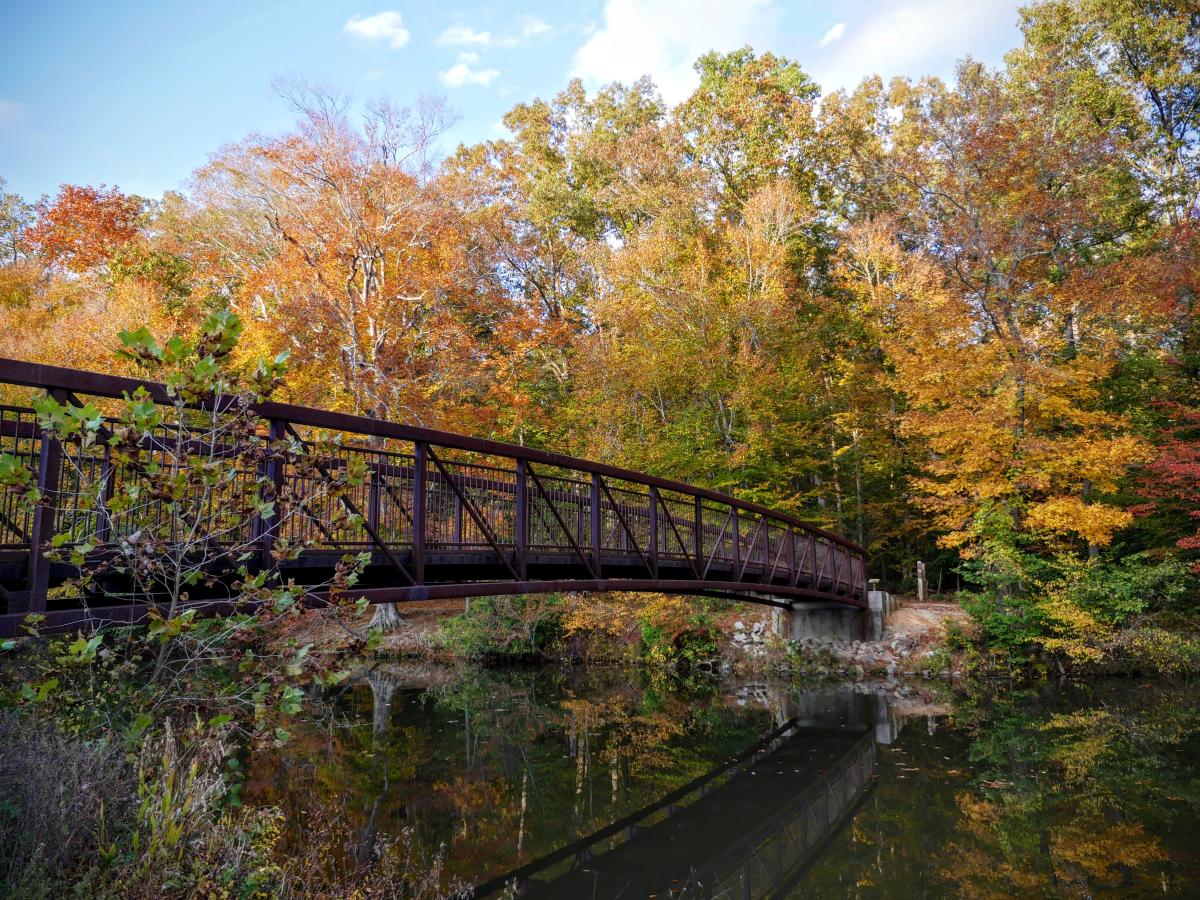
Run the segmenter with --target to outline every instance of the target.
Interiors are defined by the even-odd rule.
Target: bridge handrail
[[[261,418],[287,421],[292,424],[404,441],[423,442],[459,450],[513,458],[613,478],[714,501],[787,524],[841,546],[865,559],[865,549],[840,535],[771,508],[704,488],[581,458],[498,441],[338,412],[273,401],[255,403],[252,408]],[[163,384],[147,380],[99,373],[0,357],[0,383],[44,389],[59,389],[94,396],[119,399],[143,387],[157,403],[168,404],[174,402]]]

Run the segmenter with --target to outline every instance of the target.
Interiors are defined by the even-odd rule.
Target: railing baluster
[[[377,466],[370,466],[369,471],[368,503],[367,518],[369,525],[378,532],[380,517],[380,476]]]
[[[659,578],[659,496],[657,487],[652,485],[649,488],[649,507],[648,511],[649,525],[649,552],[650,566],[655,579]]]
[[[601,500],[600,475],[594,472],[591,477],[590,492],[590,518],[592,547],[594,566],[598,577],[602,577],[602,567],[601,556],[602,552],[601,513]]]
[[[264,476],[272,484],[275,510],[271,515],[263,517],[257,522],[258,533],[256,537],[260,544],[259,566],[264,570],[273,566],[273,546],[276,539],[280,521],[278,506],[284,483],[284,464],[281,458],[282,452],[278,449],[285,436],[285,424],[281,420],[270,419],[268,431],[269,451]]]
[[[425,584],[426,526],[426,492],[427,480],[426,466],[427,444],[422,441],[415,441],[414,449],[413,501],[412,503],[413,517],[412,571],[416,584]]]
[[[516,479],[515,494],[516,504],[514,528],[515,558],[517,572],[522,581],[528,578],[527,560],[530,511],[528,489],[527,462],[523,459],[516,459]]]
[[[63,456],[62,443],[56,438],[49,438],[41,431],[37,484],[42,500],[34,511],[30,534],[30,552],[27,575],[28,596],[24,612],[45,612],[49,582],[49,562],[42,546],[53,537]],[[69,402],[65,391],[51,390],[48,394],[60,403]]]
[[[103,485],[96,512],[96,542],[101,545],[106,544],[112,535],[111,520],[109,505],[114,494],[115,469],[112,462],[112,447],[105,441],[101,469],[101,478]]]
[[[731,507],[733,519],[732,526],[733,553],[734,569],[734,577],[730,579],[735,581],[740,580],[737,574],[741,568],[741,547],[740,524],[740,514],[739,507],[732,505]]]
[[[796,572],[796,552],[795,531],[793,526],[789,523],[787,531],[788,559],[788,584],[794,583]]]
[[[702,500],[699,495],[695,495],[694,500],[694,521],[695,519],[693,545],[694,543],[694,553],[698,571],[704,556],[704,551],[703,530]]]

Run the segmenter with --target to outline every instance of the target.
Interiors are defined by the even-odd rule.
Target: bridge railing
[[[398,563],[393,584],[364,590],[373,601],[561,589],[659,590],[825,599],[865,606],[866,560],[862,547],[791,516],[713,491],[608,465],[516,445],[279,402],[255,404],[263,440],[296,440],[321,456],[322,465],[297,470],[282,461],[271,473],[277,490],[314,493],[315,481],[352,462],[368,475],[344,495],[363,523],[352,527],[334,515],[333,502],[315,502],[277,527],[250,522],[226,523],[231,530],[260,528],[251,538],[265,545],[281,536],[328,551],[366,550],[384,554]],[[32,514],[7,495],[0,501],[0,550],[25,551],[29,560],[24,596],[29,610],[45,609],[48,575],[41,551],[56,527],[97,514],[77,505],[79,472],[104,473],[110,493],[126,474],[112,466],[102,441],[86,460],[63,461],[74,450],[43,434],[31,409],[0,406],[0,449],[28,462],[47,501]],[[0,358],[0,383],[44,390],[75,404],[86,398],[118,398],[143,386],[158,404],[172,402],[162,384]]]

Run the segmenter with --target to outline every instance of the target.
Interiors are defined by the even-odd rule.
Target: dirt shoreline
[[[970,617],[957,603],[904,601],[890,616],[880,641],[821,642],[803,639],[790,649],[773,634],[771,609],[750,605],[729,608],[718,620],[720,669],[739,674],[754,674],[771,670],[783,675],[794,670],[804,674],[847,676],[853,680],[888,681],[904,674],[947,679],[961,676],[961,668],[946,644],[950,632],[970,632]],[[367,659],[420,659],[459,664],[465,660],[444,645],[441,635],[442,621],[467,609],[462,599],[410,602],[402,607],[403,624],[397,630],[378,636],[378,643],[369,643],[372,611],[312,611],[278,629],[274,641],[310,645],[318,652],[351,654]]]

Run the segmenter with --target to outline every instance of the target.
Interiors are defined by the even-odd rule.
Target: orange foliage
[[[83,272],[106,263],[121,246],[134,239],[138,232],[138,219],[144,204],[139,198],[123,194],[118,188],[93,187],[64,184],[52,204],[45,201],[37,205],[35,222],[24,235],[28,245],[51,265],[62,265],[74,272]]]

